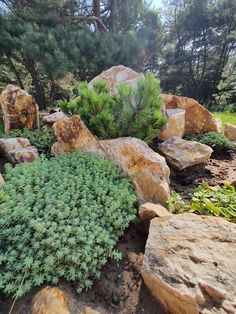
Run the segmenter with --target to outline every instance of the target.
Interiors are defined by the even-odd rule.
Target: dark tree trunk
[[[8,56],[7,55],[7,59],[9,63],[9,65],[11,69],[15,76],[17,83],[21,89],[24,89],[24,85],[21,78],[20,74],[13,62],[11,58]]]
[[[100,21],[101,19],[100,4],[100,0],[93,0],[93,12],[94,16],[96,16]],[[101,23],[97,23],[98,30],[102,32],[104,31],[103,27],[99,24]]]
[[[111,32],[115,34],[117,33],[116,26],[116,0],[110,0],[110,28]]]
[[[27,58],[26,63],[27,68],[31,75],[33,84],[35,88],[35,95],[36,101],[39,107],[39,109],[46,109],[46,98],[44,90],[41,84],[39,76],[37,72],[34,60],[30,59],[28,59]]]

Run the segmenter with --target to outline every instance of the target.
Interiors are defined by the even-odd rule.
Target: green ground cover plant
[[[14,130],[9,133],[7,133],[1,132],[0,137],[4,138],[21,137],[26,138],[30,141],[31,145],[35,146],[40,154],[44,154],[46,157],[50,157],[51,146],[55,143],[56,139],[52,128],[45,127],[39,130],[31,131],[30,130],[26,128],[19,130]]]
[[[193,136],[187,136],[186,138],[187,140],[196,141],[209,146],[215,151],[226,151],[234,148],[234,146],[222,133],[214,132],[208,132],[210,133],[201,134]]]
[[[214,112],[213,114],[216,118],[220,118],[222,120],[223,126],[226,123],[230,123],[236,125],[236,113],[220,112]]]
[[[164,126],[167,120],[166,117],[162,116],[160,111],[163,101],[160,95],[160,83],[153,74],[148,73],[143,77],[139,78],[135,86],[121,84],[117,85],[118,93],[112,96],[105,81],[95,81],[91,89],[86,82],[79,83],[73,90],[73,98],[69,101],[63,99],[57,103],[63,112],[70,115],[79,114],[91,132],[101,138],[105,139],[129,136],[133,136],[149,142],[158,134],[160,128]]]
[[[91,287],[92,281],[100,276],[100,271],[109,258],[120,259],[120,253],[113,249],[119,237],[123,235],[125,229],[136,216],[136,210],[135,206],[137,200],[132,185],[129,181],[113,163],[91,153],[74,152],[56,157],[49,160],[42,158],[33,163],[21,164],[14,167],[7,165],[4,177],[7,183],[0,188],[0,291],[8,295],[22,296],[32,288],[45,283],[56,285],[62,279],[75,284],[78,292]]]
[[[173,213],[178,213],[191,212],[203,215],[208,215],[219,216],[236,223],[236,194],[235,187],[230,185],[226,184],[222,187],[213,187],[208,185],[208,184],[204,182],[197,187],[197,188],[192,190],[189,203],[185,202],[181,196],[177,192],[173,191],[169,203],[169,210]]]

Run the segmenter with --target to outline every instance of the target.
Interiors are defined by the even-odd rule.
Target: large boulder
[[[185,110],[185,135],[192,135],[204,133],[209,132],[217,132],[217,125],[215,120],[212,114],[195,100],[191,98],[173,95],[162,94],[162,95],[166,109],[181,109]]]
[[[52,127],[54,123],[60,120],[64,120],[70,118],[67,115],[62,112],[55,112],[51,114],[44,115],[42,119],[42,124],[48,126],[48,127]]]
[[[122,65],[117,65],[119,66],[114,66],[105,71],[104,71],[92,80],[89,84],[91,87],[96,80],[101,80],[106,81],[110,89],[111,93],[116,93],[117,91],[117,87],[116,89],[117,84],[121,83],[125,83],[129,85],[135,85],[138,79],[138,78],[143,76],[143,74],[135,72],[135,71],[129,68]]]
[[[110,140],[104,140],[99,142],[105,153],[107,158],[117,164],[123,170],[126,175],[130,176],[135,186],[137,195],[138,195],[140,204],[149,201],[149,202],[160,203],[165,205],[169,197],[170,192],[169,189],[169,179],[170,171],[164,158],[154,151],[142,140],[130,137],[121,138]]]
[[[32,96],[25,91],[13,85],[8,85],[3,91],[0,97],[0,101],[1,109],[3,113],[3,117],[5,128],[6,133],[14,129],[20,129],[25,127],[31,130],[38,128],[38,107],[34,100]]]
[[[70,312],[68,306],[68,298],[67,294],[58,288],[54,287],[45,287],[36,294],[32,301],[30,314],[70,314]]]
[[[75,115],[68,119],[60,120],[54,123],[53,126],[57,140],[53,145],[51,149],[51,153],[54,157],[59,154],[80,150],[90,152],[99,153],[100,155],[104,155],[103,151],[97,139],[93,135],[87,128],[84,123],[78,115]]]
[[[236,313],[236,269],[235,265],[236,257],[236,225],[218,217],[201,216],[193,214],[183,214],[160,218],[155,218],[151,221],[150,226],[148,239],[146,245],[142,271],[142,275],[145,283],[153,295],[168,313],[177,314],[208,314],[212,313],[219,314],[231,314]]]
[[[198,142],[185,140],[178,137],[172,137],[167,140],[158,146],[161,152],[166,158],[170,165],[171,165],[178,170],[182,170],[189,167],[197,165],[206,163],[210,158],[213,151],[211,147],[207,146]]]
[[[0,154],[5,158],[11,163],[13,164],[17,164],[27,162],[32,162],[38,158],[38,152],[36,148],[30,144],[29,140],[24,138],[1,138],[0,141]]]
[[[226,123],[224,127],[224,134],[229,140],[234,142],[235,140],[236,142],[236,125],[234,125],[230,123]]]
[[[181,109],[166,109],[166,115],[168,119],[168,121],[167,123],[160,131],[158,138],[164,141],[169,138],[173,136],[177,136],[182,138],[185,132],[185,110]]]

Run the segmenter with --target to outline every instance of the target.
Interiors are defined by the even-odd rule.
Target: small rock
[[[17,129],[21,129],[25,127],[31,130],[38,128],[38,107],[34,100],[32,96],[25,91],[13,85],[7,85],[3,91],[0,97],[0,101],[1,109],[3,113],[3,117],[5,128],[5,132],[8,133],[12,130]]]
[[[222,120],[219,118],[215,118],[216,123],[217,127],[217,132],[221,133],[222,131]]]
[[[164,154],[167,160],[172,166],[178,170],[182,170],[186,168],[205,163],[209,160],[213,151],[209,146],[193,141],[189,141],[182,139],[178,137],[173,137],[160,144],[159,147],[160,151]]]
[[[235,140],[236,142],[236,125],[230,124],[231,123],[226,123],[224,129],[224,134],[229,140],[234,142]]]
[[[146,232],[148,232],[150,223],[151,220],[156,217],[161,217],[170,216],[171,214],[166,208],[159,204],[156,204],[148,202],[143,204],[139,207],[139,216],[144,226]]]
[[[179,109],[166,109],[166,116],[168,117],[168,121],[166,125],[162,128],[158,136],[159,139],[164,141],[165,140],[173,136],[177,136],[182,138],[184,134],[185,130],[185,110]]]
[[[27,162],[32,162],[38,158],[38,153],[36,148],[30,144],[29,140],[24,138],[1,138],[0,141],[0,152],[9,162],[13,164],[17,164]]]
[[[34,297],[32,301],[31,308],[31,314],[70,314],[70,312],[68,306],[68,297],[66,293],[55,287],[53,288],[49,287],[45,287],[37,293]]]
[[[48,127],[52,127],[54,123],[60,120],[65,120],[69,118],[67,115],[61,112],[54,112],[54,113],[43,116],[42,120],[42,124],[48,126]]]
[[[192,214],[180,214],[151,220],[148,239],[146,245],[142,271],[142,275],[145,283],[153,295],[168,313],[177,314],[196,314],[200,313],[231,314],[236,313],[236,270],[235,266],[236,254],[236,225],[218,217],[203,216]]]

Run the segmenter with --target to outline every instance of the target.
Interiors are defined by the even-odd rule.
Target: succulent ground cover
[[[30,164],[21,164],[15,167],[7,166],[5,176],[6,183],[0,191],[0,290],[9,295],[22,296],[32,288],[40,285],[45,282],[56,284],[62,279],[75,284],[78,291],[91,287],[92,281],[100,276],[100,270],[110,257],[120,259],[120,253],[113,249],[117,241],[131,221],[135,218],[136,211],[135,207],[136,199],[131,183],[125,178],[114,164],[102,158],[90,153],[70,153],[48,160],[42,159]]]

